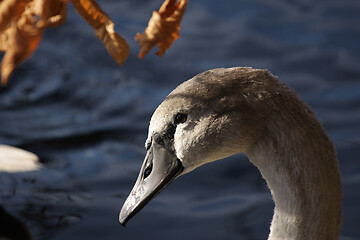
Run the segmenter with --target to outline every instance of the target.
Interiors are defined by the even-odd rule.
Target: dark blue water
[[[118,213],[138,174],[145,152],[143,146],[151,114],[167,94],[177,85],[198,73],[214,67],[247,66],[269,69],[284,82],[296,89],[314,110],[336,145],[344,185],[344,222],[341,236],[343,240],[360,239],[360,4],[358,0],[307,1],[293,0],[190,0],[181,27],[181,36],[162,59],[150,54],[143,60],[137,59],[138,47],[132,36],[144,29],[152,11],[160,6],[163,1],[99,0],[99,3],[115,22],[117,31],[127,39],[131,47],[130,57],[122,67],[118,66],[109,56],[86,22],[70,7],[67,21],[62,27],[47,30],[41,44],[31,59],[20,66],[13,75],[7,88],[0,91],[0,143],[20,147],[37,154],[46,167],[40,171],[14,174],[0,173],[0,204],[7,212],[22,221],[30,230],[35,239],[78,239],[266,239],[273,209],[270,193],[257,170],[244,156],[240,155],[204,166],[178,179],[148,205],[124,229],[118,222]]]

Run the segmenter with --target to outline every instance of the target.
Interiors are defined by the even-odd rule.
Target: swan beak
[[[120,212],[119,219],[120,223],[125,226],[127,222],[149,202],[153,198],[158,194],[171,182],[183,172],[183,167],[181,161],[175,156],[176,155],[154,141],[152,141],[152,145],[148,150],[141,169],[137,180],[130,194],[126,200]]]

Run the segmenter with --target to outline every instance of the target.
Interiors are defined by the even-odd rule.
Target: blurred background
[[[153,11],[160,7],[162,0],[97,0],[115,23],[115,28],[130,44],[131,52],[124,66],[118,66],[107,53],[101,41],[94,36],[93,30],[76,12],[70,3],[67,21],[60,27],[47,30],[38,49],[31,58],[15,70],[7,87],[0,91],[0,143],[19,147],[37,154],[45,167],[38,171],[15,173],[0,172],[0,197],[1,211],[15,217],[28,227],[34,239],[70,240],[75,239],[231,239],[258,240],[267,238],[274,205],[269,192],[257,169],[241,154],[225,160],[206,165],[176,180],[123,228],[118,222],[118,214],[137,177],[145,153],[144,144],[151,115],[158,105],[174,87],[198,73],[212,68],[238,66],[248,66],[268,69],[281,80],[295,89],[311,106],[337,147],[344,192],[344,220],[340,240],[360,240],[360,2],[356,0],[222,0],[190,0],[181,25],[180,37],[161,59],[150,53],[142,60],[137,59],[138,47],[133,38],[137,32],[143,32]]]

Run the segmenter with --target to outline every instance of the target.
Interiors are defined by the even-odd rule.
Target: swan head
[[[199,74],[180,85],[168,95],[155,111],[151,119],[146,144],[147,154],[134,187],[127,199],[120,213],[119,220],[123,225],[174,179],[204,164],[241,152],[248,152],[262,135],[265,125],[262,115],[266,109],[261,110],[257,105],[271,96],[272,92],[265,89],[276,78],[267,71],[248,68],[236,67],[238,68],[215,69]]]

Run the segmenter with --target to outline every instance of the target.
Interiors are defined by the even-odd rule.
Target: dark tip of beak
[[[125,202],[121,210],[119,217],[119,222],[125,227],[126,223],[137,213],[153,198],[158,194],[183,171],[183,167],[181,161],[170,151],[166,149],[161,145],[153,141],[151,146],[147,153],[141,169],[137,180],[131,192]]]
[[[127,222],[126,219],[127,218],[120,218],[119,216],[119,221],[122,226],[125,227],[126,227]]]

